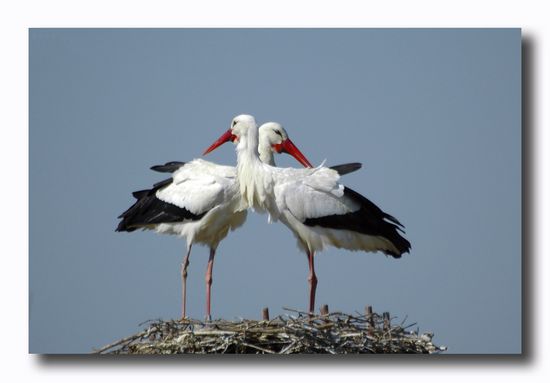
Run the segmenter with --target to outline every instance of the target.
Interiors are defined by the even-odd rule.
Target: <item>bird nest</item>
[[[447,348],[437,346],[432,342],[433,334],[409,330],[414,324],[403,327],[403,323],[399,325],[392,325],[388,312],[381,316],[375,313],[367,313],[363,315],[353,315],[337,312],[318,315],[312,315],[294,310],[284,309],[293,313],[279,316],[271,320],[249,320],[243,319],[236,321],[216,320],[204,322],[196,320],[149,321],[147,329],[94,351],[99,354],[284,354],[334,354],[425,353],[430,354],[443,352]]]

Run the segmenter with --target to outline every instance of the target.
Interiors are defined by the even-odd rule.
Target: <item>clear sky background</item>
[[[180,313],[180,264],[185,248],[184,240],[148,232],[114,233],[118,215],[133,202],[130,192],[148,187],[164,176],[149,170],[149,166],[173,160],[192,160],[228,128],[233,115],[252,113],[258,122],[277,121],[284,125],[293,141],[313,163],[363,162],[363,169],[344,178],[344,183],[360,192],[403,223],[413,250],[399,261],[376,254],[330,249],[317,256],[317,304],[328,303],[331,310],[360,311],[369,303],[378,312],[387,311],[424,331],[435,332],[435,343],[448,346],[450,353],[517,353],[521,351],[521,40],[520,29],[420,30],[231,30],[35,29],[30,31],[30,297],[30,351],[34,353],[84,353],[137,331],[144,320],[177,318]],[[296,249],[294,237],[282,224],[267,224],[267,217],[251,213],[245,226],[221,243],[214,267],[213,316],[227,318],[259,318],[262,306],[269,306],[272,316],[283,313],[282,306],[306,310],[308,294],[306,257]],[[195,318],[204,317],[206,248],[195,246],[191,258],[188,283],[188,312]],[[227,144],[206,158],[224,164],[235,164],[234,148]],[[292,158],[278,157],[280,166],[299,166]]]

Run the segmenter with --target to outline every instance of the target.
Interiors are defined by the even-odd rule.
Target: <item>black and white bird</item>
[[[157,183],[150,189],[137,191],[132,194],[137,200],[132,206],[118,217],[122,219],[115,231],[130,232],[140,229],[154,230],[158,233],[175,235],[185,238],[187,242],[186,254],[181,265],[182,291],[182,318],[186,318],[186,286],[187,270],[192,245],[196,243],[207,245],[210,251],[206,274],[206,318],[211,319],[211,292],[213,263],[218,245],[227,235],[230,230],[235,230],[245,222],[248,206],[243,203],[237,182],[237,172],[235,167],[220,165],[200,159],[196,159],[187,163],[174,161],[161,165],[154,166],[150,169],[162,172],[172,173],[172,177]],[[274,166],[274,153],[287,153],[291,155],[304,166],[311,167],[309,162],[288,137],[282,125],[272,122],[264,124],[261,128],[259,145],[257,141],[255,151],[261,160]],[[354,163],[340,167],[340,171],[347,172],[358,169]]]
[[[278,168],[262,162],[256,149],[258,145],[258,130],[254,117],[247,115],[241,115],[234,118],[229,129],[205,151],[205,155],[229,140],[236,143],[237,161],[237,176],[240,194],[248,206],[259,212],[267,212],[273,221],[279,220],[291,230],[297,239],[298,247],[307,254],[309,267],[309,312],[314,312],[317,281],[314,266],[314,254],[329,246],[351,250],[359,250],[369,252],[378,251],[398,259],[405,253],[410,251],[410,243],[400,233],[403,227],[397,219],[383,211],[365,197],[340,183],[338,172],[323,165],[310,169]]]

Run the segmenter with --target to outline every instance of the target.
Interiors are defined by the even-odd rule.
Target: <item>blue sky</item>
[[[258,122],[277,121],[284,125],[293,141],[313,163],[363,162],[363,170],[345,177],[343,181],[404,223],[413,251],[397,261],[379,254],[355,253],[334,249],[319,254],[316,261],[318,304],[327,303],[333,310],[362,311],[366,303],[417,325],[421,331],[434,331],[436,342],[449,347],[449,353],[517,353],[521,351],[521,41],[520,29],[376,29],[314,30],[73,29],[31,29],[29,36],[30,119],[30,351],[36,353],[83,353],[136,331],[140,322],[156,318],[178,318],[180,306],[179,266],[186,246],[182,240],[149,232],[115,233],[116,217],[132,203],[131,193],[162,179],[148,167],[165,161],[194,159],[228,127],[232,117],[243,112],[254,115]],[[272,316],[283,312],[282,307],[307,308],[307,262],[289,231],[281,225],[268,225],[267,217],[249,213],[248,223],[221,243],[214,268],[213,317],[258,318],[262,307],[269,306]],[[209,251],[196,245],[191,256],[188,305],[191,317],[204,316],[204,273]],[[207,158],[220,163],[235,164],[234,147],[225,145]],[[290,158],[278,158],[279,166],[299,166]]]

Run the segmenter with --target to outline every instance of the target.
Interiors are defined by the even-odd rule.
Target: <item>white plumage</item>
[[[205,214],[200,220],[187,219],[182,222],[168,223],[161,223],[153,229],[159,233],[174,234],[185,238],[189,244],[198,243],[207,245],[215,250],[220,242],[227,234],[229,229],[234,230],[243,224],[246,218],[246,208],[241,208],[236,179],[236,172],[234,167],[218,165],[198,158],[184,165],[173,173],[172,181],[168,186],[156,191],[156,197],[160,200],[187,210],[195,215]]]

